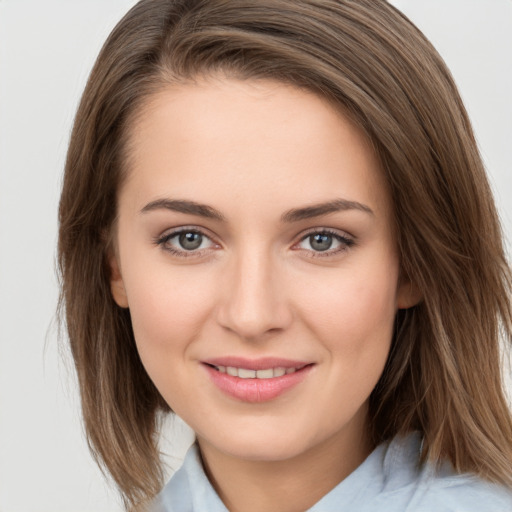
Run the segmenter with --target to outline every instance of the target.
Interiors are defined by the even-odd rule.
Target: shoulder
[[[417,507],[413,509],[419,512],[425,512],[435,510],[439,512],[512,512],[512,491],[503,487],[489,483],[469,475],[462,475],[454,477],[437,479],[425,482],[418,488],[417,497]]]
[[[395,439],[390,445],[384,458],[383,466],[386,483],[378,499],[385,503],[401,502],[404,512],[512,512],[512,489],[485,481],[474,475],[468,474],[456,474],[448,463],[436,468],[429,464],[418,466],[420,441],[416,438]]]

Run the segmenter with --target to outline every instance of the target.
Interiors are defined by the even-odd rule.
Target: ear
[[[128,301],[123,279],[120,267],[117,256],[114,254],[109,254],[110,280],[110,286],[112,295],[115,302],[122,308],[128,308]]]
[[[417,286],[406,276],[401,276],[397,292],[397,309],[408,309],[416,305],[422,301],[423,295]]]

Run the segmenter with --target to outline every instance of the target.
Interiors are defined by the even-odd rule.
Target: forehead
[[[207,203],[218,201],[226,203],[240,198],[248,206],[261,198],[260,208],[266,201],[270,208],[277,198],[294,203],[316,203],[338,196],[372,204],[375,209],[387,209],[388,195],[378,160],[362,130],[326,100],[311,92],[278,82],[263,80],[238,80],[213,77],[194,82],[169,86],[148,99],[130,126],[128,137],[127,187],[135,191],[139,202],[157,199],[161,196],[184,197]]]

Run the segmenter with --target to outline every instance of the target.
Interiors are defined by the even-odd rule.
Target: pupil
[[[187,232],[179,235],[179,242],[182,247],[186,250],[192,250],[196,249],[201,246],[202,240],[202,236],[198,233],[191,232]]]
[[[332,236],[327,234],[315,234],[310,237],[310,243],[312,248],[318,251],[323,251],[327,250],[331,247],[332,243]]]

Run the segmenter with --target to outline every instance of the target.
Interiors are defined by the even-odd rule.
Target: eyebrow
[[[145,213],[156,210],[164,209],[186,214],[191,214],[193,215],[225,222],[225,217],[217,210],[207,205],[201,204],[193,201],[187,200],[159,199],[149,203],[141,209],[141,213]]]
[[[361,203],[344,199],[336,199],[334,200],[300,208],[292,209],[284,213],[281,218],[282,222],[291,223],[324,215],[341,211],[354,210],[358,210],[366,213],[372,215],[374,214],[371,208]]]
[[[285,223],[292,223],[341,211],[354,210],[358,210],[373,215],[373,211],[367,206],[361,203],[344,199],[337,199],[305,207],[290,209],[281,216],[281,221]],[[202,217],[220,221],[226,221],[224,215],[213,207],[193,201],[187,200],[165,199],[160,199],[152,201],[142,208],[141,213],[145,213],[156,210],[163,209]]]

